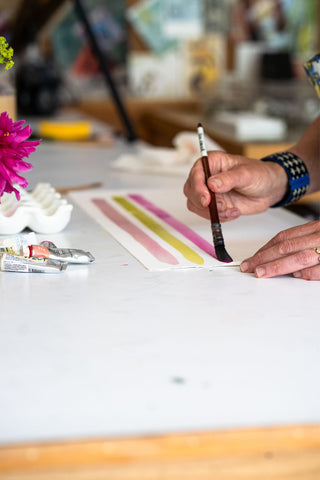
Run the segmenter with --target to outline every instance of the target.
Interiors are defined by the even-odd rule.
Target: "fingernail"
[[[208,206],[206,204],[206,198],[205,196],[201,196],[200,201],[202,206],[204,207]]]
[[[299,271],[295,272],[294,271],[293,276],[296,278],[301,278],[301,272]]]
[[[211,180],[210,180],[209,184],[211,184],[209,185],[215,188],[219,188],[218,189],[222,186],[222,183],[220,179],[216,178]]]
[[[260,278],[264,276],[265,274],[265,269],[261,267],[258,267],[255,271],[257,277]]]
[[[243,272],[246,272],[248,270],[249,266],[248,262],[242,262],[240,266],[240,270]]]

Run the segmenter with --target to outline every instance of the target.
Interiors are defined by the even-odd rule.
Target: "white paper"
[[[188,211],[186,205],[186,200],[182,193],[175,190],[149,190],[111,191],[98,189],[71,193],[70,197],[107,231],[149,270],[158,271],[187,268],[202,268],[211,269],[217,267],[227,267],[239,265],[242,260],[250,256],[280,230],[303,223],[302,219],[291,213],[284,210],[271,210],[259,215],[244,217],[222,225],[226,249],[233,259],[232,263],[222,263],[208,253],[207,245],[212,248],[212,237],[210,225],[210,221],[202,218]],[[143,217],[144,222],[117,202],[117,198],[129,205]],[[142,205],[140,201],[152,205],[156,210],[161,211],[162,219]],[[187,228],[187,235],[180,231]],[[178,224],[178,229],[169,223]]]

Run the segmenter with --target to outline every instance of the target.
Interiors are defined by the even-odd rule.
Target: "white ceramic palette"
[[[1,198],[0,209],[0,234],[13,234],[21,232],[27,227],[31,230],[37,233],[57,233],[64,229],[70,220],[72,210],[73,206],[66,201],[49,183],[38,183],[33,191],[28,192],[18,186],[14,186],[20,191],[20,201],[17,200],[14,194],[9,194],[5,193]]]

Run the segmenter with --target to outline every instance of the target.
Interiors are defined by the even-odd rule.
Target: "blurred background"
[[[288,131],[302,128],[319,114],[319,101],[303,70],[303,63],[320,50],[320,0],[159,0],[81,0],[86,12],[106,66],[122,99],[139,137],[155,145],[170,145],[172,138],[179,130],[192,128],[200,119],[223,136],[229,132],[238,133],[222,122],[221,114],[250,112],[283,121],[283,140],[287,141]],[[4,35],[15,51],[15,65],[10,74],[15,91],[19,117],[32,116],[53,116],[61,107],[72,106],[109,124],[119,133],[124,129],[114,99],[94,53],[76,8],[76,2],[69,0],[0,0],[0,35]]]

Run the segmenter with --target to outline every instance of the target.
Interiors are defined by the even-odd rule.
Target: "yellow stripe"
[[[193,250],[181,241],[171,234],[157,222],[150,217],[125,198],[120,196],[112,196],[113,200],[119,204],[136,218],[144,225],[166,242],[177,250],[189,261],[196,264],[201,265],[204,263],[204,259]]]

